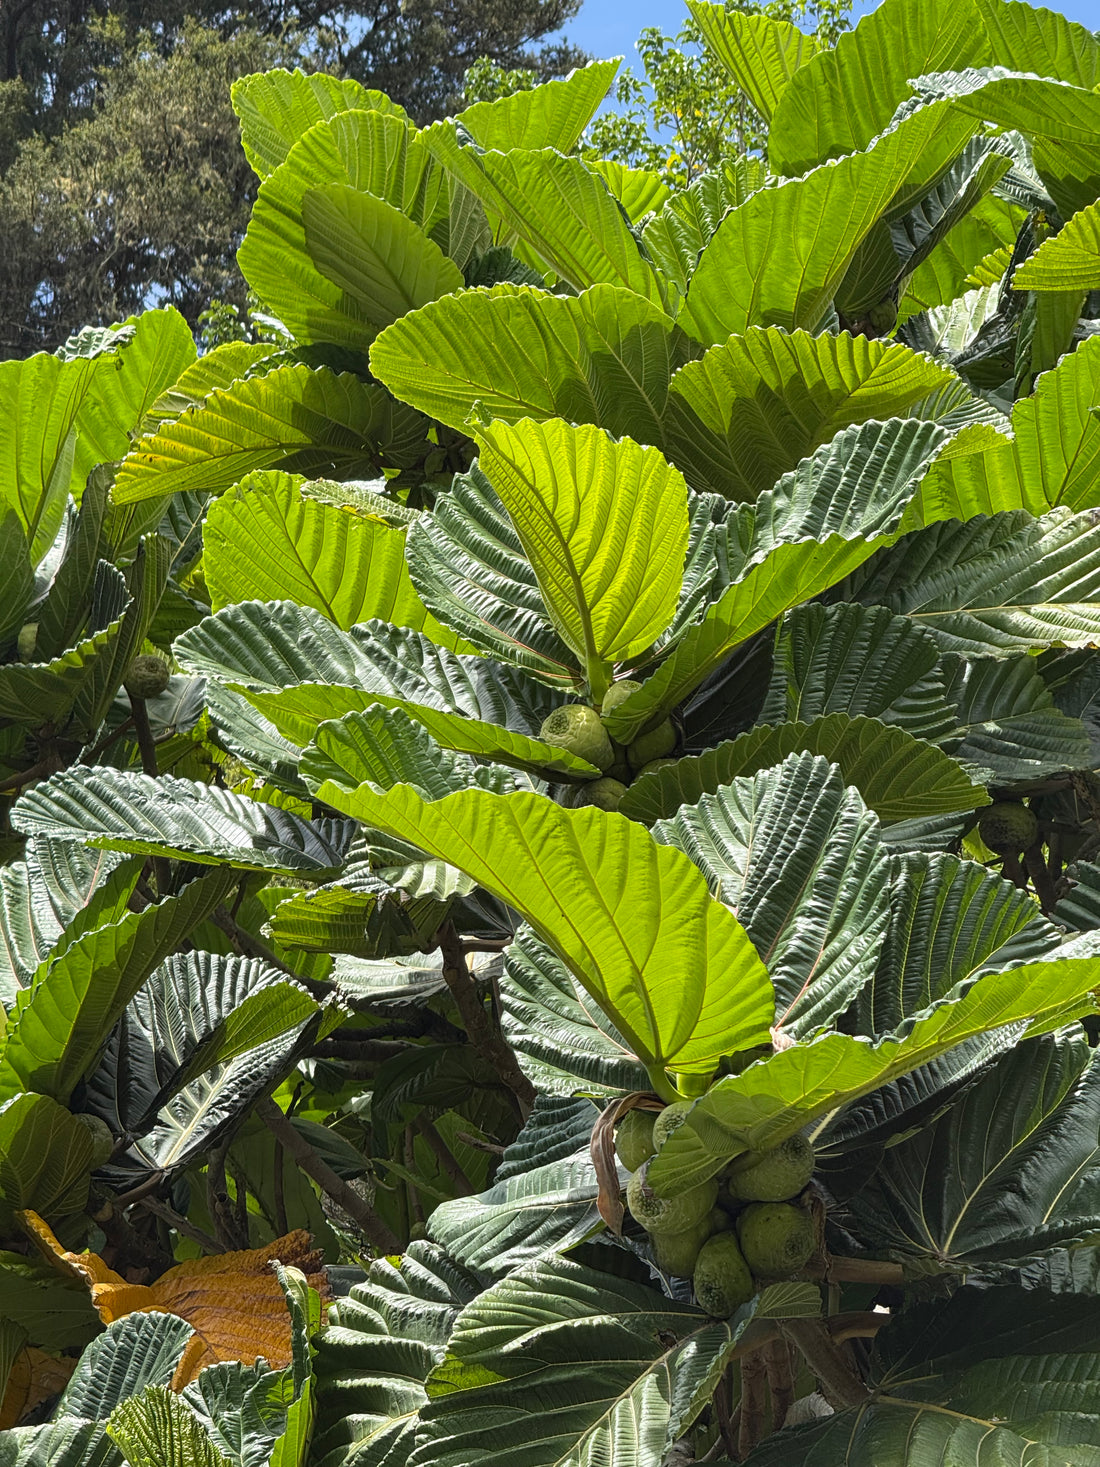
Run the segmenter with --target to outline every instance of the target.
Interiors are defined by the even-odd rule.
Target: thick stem
[[[150,725],[145,699],[130,694],[131,718],[141,758],[143,772],[155,779],[159,773],[155,741]],[[159,897],[163,899],[171,891],[171,865],[164,856],[152,856],[152,863]]]
[[[285,1203],[284,1176],[286,1161],[285,1151],[278,1139],[273,1136],[274,1150],[273,1197],[274,1213],[274,1222],[277,1236],[284,1237],[289,1230]]]
[[[859,1377],[846,1354],[833,1339],[825,1322],[817,1318],[781,1321],[780,1327],[782,1332],[800,1351],[819,1381],[823,1394],[834,1408],[841,1409],[858,1405],[867,1400],[871,1393],[865,1382]]]
[[[773,1433],[782,1429],[795,1399],[793,1376],[789,1347],[785,1340],[779,1338],[768,1345],[762,1353],[771,1401],[771,1424]]]
[[[272,1132],[276,1139],[302,1170],[316,1182],[326,1194],[354,1220],[370,1243],[380,1252],[389,1253],[400,1251],[399,1240],[370,1204],[331,1169],[293,1126],[273,1100],[266,1098],[255,1105],[255,1113]]]
[[[227,1140],[212,1149],[208,1155],[207,1170],[207,1205],[217,1241],[224,1251],[235,1251],[247,1246],[247,1241],[242,1243],[236,1231],[236,1218],[228,1192],[226,1177],[226,1160],[231,1140]]]
[[[1049,914],[1057,904],[1058,897],[1053,880],[1042,854],[1041,847],[1037,843],[1024,851],[1024,863],[1043,912]]]
[[[494,1029],[477,992],[475,983],[467,964],[462,941],[453,923],[447,922],[439,931],[437,938],[443,959],[443,975],[471,1042],[512,1093],[521,1120],[525,1121],[533,1108],[536,1095],[534,1087],[520,1067],[514,1052],[501,1033]]]
[[[187,1219],[160,1201],[151,1197],[145,1197],[138,1205],[163,1221],[170,1227],[182,1235],[190,1238],[204,1248],[207,1253],[220,1254],[227,1251],[225,1247],[204,1231],[196,1227]]]
[[[444,1171],[455,1185],[459,1195],[473,1195],[476,1189],[469,1178],[435,1126],[420,1113],[414,1123],[417,1130],[425,1139],[439,1161]]]

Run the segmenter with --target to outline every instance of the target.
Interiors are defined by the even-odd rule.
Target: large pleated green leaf
[[[1059,233],[1043,243],[1035,253],[1024,262],[1013,278],[1017,288],[1041,291],[1088,290],[1100,288],[1100,202],[1081,210],[1068,221]]]
[[[593,62],[572,71],[569,75],[491,102],[476,103],[459,113],[456,120],[482,149],[506,151],[513,149],[554,148],[564,154],[572,150],[608,92],[620,62],[615,60]]]
[[[935,637],[943,650],[971,656],[1004,656],[1053,645],[1088,646],[1100,638],[1100,531],[1089,511],[1075,516],[1064,506],[1036,520],[1022,512],[936,525],[905,537],[866,571],[853,576],[848,594],[864,603],[886,605],[897,614],[908,615]]]
[[[1097,1455],[1100,1427],[1091,1401],[1100,1366],[1095,1344],[1096,1306],[1094,1296],[1052,1297],[1045,1287],[996,1289],[963,1288],[946,1303],[926,1304],[906,1312],[879,1335],[870,1364],[876,1391],[865,1403],[797,1430],[778,1433],[753,1453],[758,1467],[808,1467],[815,1462],[844,1463],[846,1467],[923,1467],[946,1462],[974,1467],[990,1459],[1014,1467],[1043,1463],[1092,1467]]]
[[[748,1149],[769,1148],[815,1119],[933,1060],[969,1038],[1006,1025],[1031,1023],[1038,1032],[1091,1010],[1096,958],[1065,956],[979,977],[958,999],[943,1002],[908,1021],[896,1035],[877,1041],[834,1033],[772,1055],[737,1075],[720,1080],[693,1107],[682,1126],[670,1137],[648,1173],[652,1186],[667,1195],[718,1173],[729,1159]]]
[[[752,1046],[772,1021],[774,997],[768,977],[745,933],[726,908],[712,900],[702,874],[680,852],[658,845],[641,825],[593,808],[567,810],[538,795],[466,791],[427,803],[408,785],[382,793],[367,784],[352,790],[329,781],[317,793],[335,807],[412,842],[462,870],[521,912],[610,1016],[647,1065],[708,1074],[720,1055]]]
[[[808,752],[821,755],[839,767],[846,783],[856,787],[865,803],[886,823],[977,808],[989,802],[983,786],[941,749],[879,719],[833,713],[808,724],[793,722],[755,727],[737,739],[720,744],[698,756],[685,757],[668,766],[641,776],[630,788],[621,805],[622,812],[647,823],[675,813],[683,804],[694,804],[703,794],[712,793],[734,778],[776,765],[793,753]]]
[[[759,191],[727,215],[702,254],[690,282],[680,322],[698,341],[710,346],[755,324],[814,330],[819,327],[862,242],[878,220],[891,211],[902,212],[920,199],[970,140],[977,122],[953,111],[953,103],[945,101],[923,107],[880,138],[871,149],[826,164],[801,177]],[[783,250],[774,249],[779,237],[788,242]],[[798,75],[808,74],[813,62]]]
[[[507,223],[554,273],[579,292],[600,282],[623,286],[660,306],[661,286],[620,208],[599,176],[589,171],[578,157],[567,157],[551,148],[527,150],[513,148],[505,152],[486,152],[478,158],[479,176],[487,186],[479,191],[486,205],[502,213]]]
[[[788,22],[774,19],[764,14],[742,13],[705,0],[688,0],[688,8],[702,34],[708,52],[722,64],[735,84],[747,95],[766,122],[770,122],[780,99],[795,72],[808,63],[820,48],[816,41]]]
[[[302,1027],[319,1012],[316,999],[286,974],[259,960],[202,952],[173,953],[156,969],[129,1002],[87,1089],[87,1107],[106,1121],[115,1134],[129,1134],[137,1138],[120,1165],[169,1170],[185,1164],[242,1119],[250,1105],[280,1079],[291,1063]]]
[[[410,579],[425,606],[482,653],[527,669],[551,685],[579,686],[582,665],[551,623],[539,584],[515,527],[481,469],[476,464],[467,475],[456,475],[451,490],[438,496],[432,512],[421,516],[410,526],[405,550]]]
[[[1100,82],[1100,43],[1085,25],[1071,21],[1059,11],[1023,3],[1019,0],[975,0],[991,42],[994,62],[999,66],[1061,80],[1091,90]]]
[[[152,1384],[169,1385],[187,1344],[194,1334],[193,1326],[176,1314],[153,1311],[128,1314],[110,1323],[104,1332],[86,1348],[57,1406],[57,1416],[104,1422],[115,1406]]]
[[[241,144],[250,164],[262,180],[284,160],[294,143],[318,121],[326,121],[340,112],[353,110],[390,112],[402,119],[407,114],[381,91],[367,90],[351,77],[339,79],[324,73],[275,68],[239,78],[232,86],[232,104],[241,125]]]
[[[343,629],[374,618],[423,632],[441,645],[455,646],[459,639],[431,616],[413,589],[405,562],[405,530],[374,517],[302,494],[304,479],[277,471],[262,471],[248,476],[210,507],[203,526],[203,572],[214,611],[234,602],[288,599],[315,608]]]
[[[1017,400],[1012,413],[1013,439],[997,437],[978,452],[949,457],[934,466],[920,492],[920,512],[926,523],[934,517],[966,518],[1020,508],[1038,516],[1057,504],[1081,511],[1100,503],[1100,421],[1092,410],[1100,399],[1100,339],[1090,338],[1038,379],[1034,394]]]
[[[0,1097],[6,1099],[26,1089],[67,1101],[74,1087],[91,1071],[115,1023],[146,978],[228,894],[236,882],[230,869],[224,867],[189,882],[178,895],[167,897],[139,912],[126,912],[117,922],[92,930],[78,939],[52,963],[43,965],[32,984],[18,995],[0,1054]]]
[[[638,223],[657,210],[672,196],[672,192],[657,172],[651,169],[633,168],[613,160],[589,159],[585,160],[588,168],[602,178],[611,193],[621,206],[632,224]]]
[[[607,726],[614,737],[626,742],[656,713],[672,709],[737,647],[788,609],[816,595],[842,579],[894,537],[906,505],[947,436],[943,428],[916,420],[893,420],[844,430],[761,497],[754,510],[745,513],[739,532],[747,552],[742,573],[686,632],[670,655],[644,683],[615,709]]]
[[[929,72],[958,70],[987,64],[993,57],[977,6],[967,0],[886,0],[872,12],[863,16],[855,29],[842,35],[834,48],[821,50],[792,76],[780,99],[769,130],[768,157],[773,171],[789,177],[800,175],[822,162],[862,150],[889,125],[898,105],[910,94],[909,79]]]
[[[870,1248],[957,1264],[1001,1261],[1021,1257],[1094,1233],[1100,1223],[1100,1185],[1096,1182],[1100,1154],[1100,1069],[1084,1035],[1065,1034],[1037,1039],[998,1057],[991,1071],[966,1090],[944,1115],[888,1151],[854,1202],[854,1223]]]
[[[110,1415],[106,1429],[109,1436],[120,1449],[131,1467],[232,1467],[230,1459],[221,1453],[183,1400],[167,1386],[149,1385],[140,1393],[119,1404]]]
[[[291,811],[193,781],[162,776],[156,779],[138,772],[78,765],[55,775],[24,795],[13,813],[13,823],[27,833],[54,837],[108,849],[175,856],[188,861],[320,878],[341,868],[348,833],[343,822],[308,822]]]
[[[320,722],[377,705],[403,708],[444,747],[525,769],[553,771],[571,778],[593,778],[599,773],[594,765],[536,737],[541,723],[558,700],[547,688],[486,660],[450,653],[421,635],[377,622],[361,624],[350,633],[341,632],[318,613],[291,603],[249,602],[225,608],[176,641],[176,656],[189,669],[243,690],[249,701],[286,737],[303,747],[311,740]]]
[[[752,1313],[747,1309],[728,1321],[715,1322],[694,1306],[673,1301],[650,1288],[596,1271],[562,1257],[530,1264],[496,1284],[465,1308],[457,1320],[444,1361],[427,1380],[430,1403],[421,1412],[422,1433],[409,1467],[464,1467],[473,1460],[491,1467],[548,1467],[614,1460],[633,1467],[656,1463],[702,1408]],[[542,1415],[539,1432],[531,1432],[529,1406],[532,1400],[553,1402],[553,1412]]]
[[[642,231],[642,239],[648,253],[674,291],[682,298],[699,255],[729,210],[741,206],[752,193],[775,182],[769,176],[762,160],[754,156],[723,160],[714,171],[702,174],[685,189],[674,193],[664,204],[657,215],[647,221]]]
[[[465,429],[476,403],[493,418],[512,423],[522,418],[561,417],[576,423],[592,423],[643,442],[661,445],[662,421],[671,375],[698,350],[658,307],[622,286],[598,285],[575,296],[556,296],[524,286],[500,285],[449,296],[408,316],[382,333],[371,348],[371,369],[396,396],[454,428]]]
[[[616,1096],[627,1091],[648,1089],[647,1072],[611,1021],[592,1005],[581,986],[557,955],[524,924],[506,953],[500,987],[504,1030],[538,1091],[570,1097],[578,1088]]]
[[[889,859],[878,838],[879,825],[854,789],[846,788],[841,772],[821,756],[791,754],[782,764],[754,775],[734,779],[653,827],[654,838],[685,851],[706,875],[711,888],[742,922],[767,968],[776,992],[776,1025],[795,1039],[807,1038],[834,1019],[873,976],[889,922]]]
[[[89,1131],[52,1097],[43,1094],[21,1093],[6,1088],[0,1103],[0,1212],[6,1231],[12,1227],[12,1209],[31,1209],[50,1219],[79,1212],[85,1203],[92,1164],[92,1141]]]
[[[889,930],[874,980],[859,996],[857,1010],[860,1031],[869,1034],[888,1034],[980,973],[999,970],[1052,954],[1061,941],[1055,927],[1039,915],[1031,897],[994,872],[945,852],[909,853],[892,857]]]
[[[1091,762],[1090,737],[1083,721],[1060,712],[1029,656],[969,661],[949,654],[943,660],[946,691],[956,708],[958,727],[947,744],[953,755],[991,784],[1014,784],[1088,766]]]
[[[546,609],[561,636],[585,666],[591,683],[604,682],[609,665],[639,655],[669,627],[678,603],[688,542],[687,488],[682,477],[655,449],[644,449],[629,439],[615,441],[597,427],[523,421],[513,426],[494,424],[479,430],[480,465],[507,510],[537,578]]]
[[[278,467],[318,476],[328,473],[340,477],[376,477],[382,466],[403,467],[415,462],[425,446],[425,424],[419,415],[395,402],[384,390],[349,373],[337,374],[328,369],[292,364],[213,392],[195,411],[165,424],[157,432],[138,441],[124,461],[113,486],[113,499],[121,504],[184,491],[222,492],[256,469]]]
[[[892,616],[885,608],[840,603],[830,607],[814,602],[788,613],[777,636],[771,682],[760,712],[761,723],[812,722],[838,712],[849,716],[879,718],[920,738],[937,741],[956,732],[961,719],[949,698],[936,641],[908,618]]]
[[[15,1428],[0,1434],[0,1467],[38,1467],[45,1461],[51,1467],[125,1467],[125,1459],[105,1434],[101,1424],[62,1417],[55,1422],[44,1425]]]
[[[1083,87],[1032,75],[1002,75],[995,70],[987,73],[989,79],[977,86],[964,74],[958,87],[955,103],[959,110],[979,119],[1072,146],[1095,147],[1100,129],[1100,95]]]
[[[665,452],[696,487],[710,489],[737,499],[752,499],[844,428],[872,419],[882,420],[910,415],[936,418],[953,409],[955,395],[944,390],[963,387],[949,368],[900,344],[843,334],[814,336],[807,332],[753,327],[681,368],[672,380],[665,412]]]

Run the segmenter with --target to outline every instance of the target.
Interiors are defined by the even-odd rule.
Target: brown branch
[[[472,1044],[496,1072],[503,1084],[512,1092],[521,1121],[525,1121],[533,1108],[536,1094],[534,1086],[521,1069],[514,1051],[498,1030],[494,1029],[486,1012],[467,964],[462,941],[453,923],[447,921],[439,931],[436,938],[443,958],[443,976]]]
[[[763,1350],[762,1355],[771,1401],[771,1425],[773,1433],[782,1429],[795,1399],[792,1365],[789,1347],[786,1341],[781,1338],[772,1342]]]
[[[352,1188],[330,1168],[290,1122],[276,1103],[266,1097],[255,1105],[254,1111],[300,1168],[340,1207],[352,1218],[368,1240],[380,1253],[399,1252],[400,1244],[396,1236],[367,1200]]]
[[[459,1195],[474,1195],[476,1189],[434,1124],[421,1113],[416,1116],[414,1123],[417,1130],[424,1138],[436,1156],[445,1172],[459,1191]]]
[[[1057,903],[1058,897],[1051,874],[1044,860],[1039,844],[1035,843],[1024,852],[1024,863],[1031,880],[1043,912],[1049,914]]]
[[[753,1351],[741,1360],[741,1397],[737,1447],[737,1457],[744,1460],[765,1436],[765,1384],[766,1376],[764,1358],[760,1352]]]
[[[488,1141],[483,1138],[474,1136],[464,1131],[455,1131],[456,1138],[474,1149],[499,1157],[505,1153],[506,1148],[502,1145]]]
[[[799,1276],[806,1278],[821,1278],[830,1283],[859,1283],[901,1287],[904,1282],[904,1271],[902,1265],[892,1262],[870,1259],[829,1256],[823,1267],[807,1268],[801,1271]]]
[[[218,1243],[226,1251],[234,1251],[247,1246],[247,1239],[242,1243],[237,1233],[235,1216],[228,1193],[226,1178],[226,1160],[232,1139],[227,1139],[211,1150],[208,1155],[207,1168],[207,1199],[208,1209]]]
[[[864,1381],[860,1378],[847,1355],[833,1339],[825,1322],[818,1318],[783,1320],[780,1325],[781,1333],[797,1347],[816,1376],[827,1401],[837,1409],[859,1405],[868,1399],[871,1393]]]
[[[289,1230],[285,1203],[284,1174],[286,1160],[285,1151],[277,1137],[273,1136],[274,1152],[273,1190],[274,1220],[277,1236],[284,1237]]]
[[[887,1312],[853,1311],[831,1316],[828,1321],[829,1333],[834,1342],[838,1344],[851,1339],[859,1338],[863,1339],[874,1338],[882,1327],[890,1322],[891,1316]]]
[[[96,763],[100,755],[104,752],[134,727],[133,717],[127,717],[119,726],[105,736],[95,745],[84,753],[80,761],[83,765],[92,765]]]
[[[162,1202],[151,1197],[145,1197],[137,1205],[167,1223],[174,1230],[198,1243],[209,1253],[220,1254],[227,1251],[216,1239],[194,1225],[187,1219]]]

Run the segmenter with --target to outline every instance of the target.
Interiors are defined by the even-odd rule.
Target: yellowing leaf
[[[63,1391],[78,1361],[70,1357],[55,1357],[36,1347],[26,1347],[17,1356],[12,1366],[6,1391],[0,1404],[0,1431],[6,1431],[18,1425],[38,1404]]]

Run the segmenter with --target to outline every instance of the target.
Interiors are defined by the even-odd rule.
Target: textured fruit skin
[[[642,686],[640,682],[630,679],[623,679],[612,684],[603,698],[601,706],[601,715],[606,718],[613,709],[626,700],[628,696]]]
[[[693,1102],[687,1101],[669,1103],[658,1115],[654,1128],[653,1138],[655,1149],[660,1149],[670,1134],[682,1125],[692,1107]]]
[[[100,1117],[87,1113],[77,1113],[72,1117],[89,1131],[93,1142],[92,1162],[93,1170],[103,1166],[114,1152],[115,1140],[108,1126]]]
[[[712,1234],[712,1221],[709,1212],[703,1219],[681,1232],[674,1233],[662,1232],[652,1234],[652,1246],[655,1259],[663,1272],[682,1278],[691,1278],[700,1251]]]
[[[640,776],[677,763],[676,759],[669,757],[663,757],[650,761],[637,770],[637,775]]]
[[[615,1133],[615,1148],[619,1161],[627,1170],[634,1172],[654,1154],[653,1133],[656,1112],[633,1108],[619,1123]]]
[[[670,755],[676,746],[677,736],[675,727],[670,719],[665,719],[657,727],[646,733],[640,735],[627,747],[627,757],[633,769],[639,770],[645,765],[655,760]]]
[[[151,654],[141,654],[133,659],[127,671],[124,683],[127,693],[134,698],[147,699],[156,697],[167,688],[169,680],[169,670],[163,659]]]
[[[34,659],[38,629],[38,622],[31,622],[24,625],[19,632],[17,642],[17,654],[21,662],[30,662]]]
[[[728,1183],[729,1194],[735,1199],[752,1202],[778,1202],[797,1196],[810,1181],[814,1168],[814,1149],[804,1136],[794,1135],[772,1149],[758,1152],[750,1151],[733,1163]]]
[[[1009,801],[995,803],[984,810],[980,816],[978,828],[980,836],[988,848],[998,854],[1016,854],[1028,849],[1035,841],[1038,835],[1038,822],[1033,812],[1021,804]]]
[[[709,1315],[716,1318],[726,1318],[742,1305],[749,1302],[756,1292],[754,1280],[735,1235],[729,1231],[715,1234],[702,1245],[696,1261],[693,1277],[695,1296],[700,1307]]]
[[[815,1240],[812,1220],[805,1210],[786,1202],[770,1203],[751,1203],[739,1216],[737,1228],[741,1250],[752,1274],[757,1277],[777,1279],[787,1277],[802,1268],[814,1252]]]
[[[545,719],[540,729],[540,738],[592,763],[602,771],[610,767],[614,760],[614,752],[609,738],[595,709],[583,704],[569,704],[556,709]]]
[[[666,1198],[658,1197],[648,1186],[646,1181],[649,1165],[648,1160],[632,1176],[626,1190],[627,1204],[632,1216],[647,1232],[681,1233],[697,1224],[709,1214],[717,1199],[717,1183],[710,1181],[686,1190],[674,1197]]]
[[[627,789],[627,785],[607,775],[583,787],[578,802],[578,806],[592,806],[609,811],[617,809]]]

